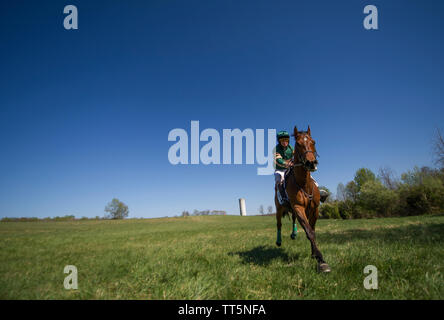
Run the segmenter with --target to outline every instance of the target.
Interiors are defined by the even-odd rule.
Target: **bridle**
[[[308,160],[305,158],[306,154],[310,153],[310,152],[314,154],[316,160],[319,156],[320,155],[316,152],[318,151],[307,150],[301,154],[298,149],[296,145],[295,147],[295,151],[297,155],[299,162],[295,163],[294,162],[289,166],[289,170],[293,171],[293,167],[299,166],[303,166],[305,169],[310,171],[310,169],[307,165]],[[312,189],[310,194],[305,191],[303,187],[299,186],[296,181],[295,176],[293,172],[289,172],[293,178],[294,182],[299,189],[300,189],[309,200],[309,204],[312,201],[313,197],[313,183],[311,189]]]
[[[308,161],[305,156],[309,153],[313,153],[316,159],[320,157],[317,151],[307,150],[301,154],[298,149],[296,145],[295,147],[295,151],[298,157],[299,162],[293,162],[291,166],[291,167],[296,166],[304,166],[305,169],[310,170],[307,166],[307,163]]]
[[[316,159],[320,156],[319,155],[316,151],[308,150],[301,154],[299,152],[296,147],[295,150],[297,153],[299,160],[299,162],[293,164],[292,166],[304,166],[307,170],[307,164],[308,160],[306,160],[305,156],[306,154],[311,152],[312,153],[315,155]]]

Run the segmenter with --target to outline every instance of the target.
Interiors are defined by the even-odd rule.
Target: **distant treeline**
[[[204,210],[200,211],[195,209],[191,215],[188,211],[183,211],[181,215],[183,217],[190,216],[190,215],[194,216],[209,215],[226,215],[226,211],[222,210]]]
[[[67,215],[63,216],[57,216],[52,218],[50,217],[43,218],[31,217],[6,217],[1,219],[0,221],[5,222],[24,222],[43,221],[64,221],[85,220],[94,220],[105,219],[98,216],[97,216],[93,218],[84,217],[80,218],[75,218],[75,216],[73,215]]]
[[[340,183],[337,188],[336,199],[330,199],[320,207],[320,218],[339,218],[346,219],[418,215],[444,212],[444,168],[439,169],[435,169],[428,167],[415,167],[414,169],[401,174],[400,178],[396,177],[391,168],[381,168],[377,177],[370,169],[362,168],[357,170],[353,180],[344,185]]]
[[[100,217],[99,216],[93,217],[85,217],[77,218],[73,215],[67,215],[63,216],[49,217],[44,218],[32,217],[5,217],[0,220],[2,222],[32,222],[41,221],[45,222],[54,221],[67,221],[90,220],[113,220],[113,218],[108,216]],[[220,210],[204,210],[202,211],[194,210],[192,214],[187,211],[182,212],[181,217],[188,216],[193,215],[191,216],[210,215],[226,215],[226,211]],[[146,219],[144,218],[130,218],[134,220],[139,219]],[[164,216],[163,218],[168,218],[168,216]],[[175,218],[180,217],[178,216],[174,216]]]

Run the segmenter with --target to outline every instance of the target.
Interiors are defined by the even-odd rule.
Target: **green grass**
[[[113,221],[29,222],[0,222],[0,299],[444,299],[443,267],[444,263],[444,215],[410,217],[363,220],[319,220],[317,226],[317,241],[324,257],[333,270],[330,274],[317,274],[315,260],[311,258],[310,244],[300,226],[296,241],[290,239],[291,221],[283,219],[283,242],[280,248],[275,247],[275,216],[214,216]],[[363,270],[366,265],[375,265],[378,269],[379,289],[367,291],[363,285],[364,275]],[[63,285],[65,265],[75,265],[78,269],[78,290],[66,290]]]

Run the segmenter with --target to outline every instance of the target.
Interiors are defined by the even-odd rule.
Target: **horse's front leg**
[[[312,256],[317,259],[318,265],[318,271],[323,272],[330,272],[331,270],[327,263],[325,261],[320,251],[317,246],[315,239],[315,233],[308,220],[305,213],[305,208],[302,207],[295,204],[294,209],[298,220],[304,230],[306,234],[307,238],[311,242]]]

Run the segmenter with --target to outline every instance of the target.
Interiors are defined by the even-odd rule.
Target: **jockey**
[[[283,187],[284,177],[286,169],[290,166],[294,155],[294,151],[293,147],[289,144],[290,136],[287,131],[278,131],[277,136],[278,144],[275,149],[274,161],[275,165],[275,174],[274,172],[276,186],[278,191],[277,194],[279,203],[283,204],[285,198],[287,198],[286,193]],[[329,195],[327,191],[320,189],[321,202],[324,202]],[[317,187],[318,186],[317,182],[312,178]]]
[[[289,166],[294,154],[294,150],[289,143],[290,137],[289,133],[286,131],[278,131],[277,136],[278,144],[275,149],[274,161],[275,165],[275,174],[274,172],[276,187],[277,185],[277,194],[279,203],[283,204],[284,201],[282,200],[286,198],[285,192],[283,188],[284,176],[286,170]]]

